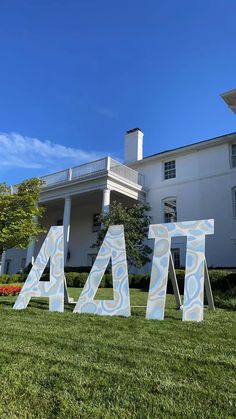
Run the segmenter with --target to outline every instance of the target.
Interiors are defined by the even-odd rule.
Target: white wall
[[[168,197],[176,197],[177,201],[177,213],[178,221],[182,221],[213,218],[215,219],[215,233],[213,237],[209,236],[206,240],[206,252],[209,266],[236,267],[236,219],[233,219],[232,194],[232,189],[236,184],[236,169],[231,169],[230,164],[230,151],[228,143],[189,153],[180,155],[166,159],[161,159],[159,155],[154,159],[147,159],[131,167],[135,168],[144,174],[146,179],[146,184],[149,189],[147,200],[150,204],[152,208],[153,223],[163,223],[163,209],[162,200]],[[172,160],[176,158],[176,178],[167,180],[163,180],[163,165],[164,161]],[[177,238],[173,247],[180,247],[184,250],[184,241]],[[185,257],[182,250],[181,262],[182,264]]]
[[[5,266],[4,273],[6,272],[6,260],[11,260],[9,274],[18,272],[21,270],[22,266],[22,259],[26,258],[26,250],[22,249],[15,248],[8,250],[6,254]]]

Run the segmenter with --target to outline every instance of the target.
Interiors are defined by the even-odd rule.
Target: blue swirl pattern
[[[124,227],[121,225],[115,225],[109,227],[109,228],[87,280],[83,290],[75,307],[74,313],[89,313],[101,315],[107,315],[111,316],[116,315],[128,317],[130,314],[130,303],[129,288],[127,264],[124,231]],[[98,288],[110,259],[112,263],[113,293],[114,297],[113,300],[94,300]]]
[[[149,230],[149,238],[155,239],[152,269],[146,314],[146,319],[153,319],[164,320],[164,315],[168,275],[171,240],[172,237],[187,236],[186,266],[185,271],[184,299],[182,320],[193,321],[199,321],[203,320],[204,286],[205,241],[205,235],[214,234],[214,220],[209,220],[204,220],[162,224],[150,225]]]
[[[15,303],[13,308],[18,310],[26,308],[29,302],[32,297],[49,297],[49,310],[52,311],[64,312],[64,253],[63,230],[63,226],[52,226],[50,229],[37,257],[29,274]],[[47,264],[50,258],[50,281],[40,281],[40,278]]]

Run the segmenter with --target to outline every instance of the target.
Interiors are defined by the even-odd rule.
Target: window
[[[88,266],[93,266],[94,262],[95,262],[97,255],[98,254],[88,254]]]
[[[11,263],[11,259],[6,259],[5,266],[5,274],[9,274],[10,272]]]
[[[232,196],[233,212],[233,217],[235,217],[236,219],[236,185],[232,190]]]
[[[63,219],[58,219],[57,222],[57,226],[62,226],[63,224]]]
[[[171,160],[173,161],[164,162],[164,180],[165,180],[177,177],[176,176],[176,164],[175,160]]]
[[[232,160],[232,166],[233,168],[236,167],[236,144],[233,144],[232,147],[231,152],[233,153],[231,154]]]
[[[93,232],[97,232],[101,229],[100,214],[94,214],[93,217],[93,226],[92,230]]]
[[[176,222],[177,220],[177,211],[176,198],[168,198],[163,201],[164,213],[164,221],[165,223]]]
[[[172,248],[171,251],[173,259],[174,265],[174,266],[176,269],[180,268],[180,249],[178,248]]]
[[[21,261],[21,269],[24,269],[26,264],[26,258],[22,258]]]

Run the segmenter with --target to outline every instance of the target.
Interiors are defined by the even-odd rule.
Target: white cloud
[[[58,170],[75,165],[98,159],[102,156],[98,153],[94,152],[90,153],[79,149],[68,147],[49,141],[45,141],[29,137],[16,133],[0,133],[0,169],[14,168],[37,169],[44,169],[43,171],[48,171],[52,172]]]

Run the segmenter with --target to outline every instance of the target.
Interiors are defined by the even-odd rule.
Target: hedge
[[[220,270],[210,270],[209,274],[213,291],[217,290],[223,293],[229,292],[233,295],[236,289],[236,272],[232,272]],[[88,272],[65,272],[66,279],[68,287],[83,287],[86,281],[88,276]],[[141,289],[148,290],[150,281],[150,274],[129,274],[129,284],[131,288],[137,288]],[[25,281],[27,274],[19,274],[9,275],[3,274],[5,275],[0,275],[0,284],[6,284],[21,283]],[[181,295],[183,294],[184,288],[184,270],[176,270],[177,279]],[[103,288],[108,288],[112,287],[112,275],[106,273],[103,278],[99,286]],[[42,275],[42,281],[49,281],[49,272]],[[168,293],[173,293],[172,285],[169,279],[167,290]]]

